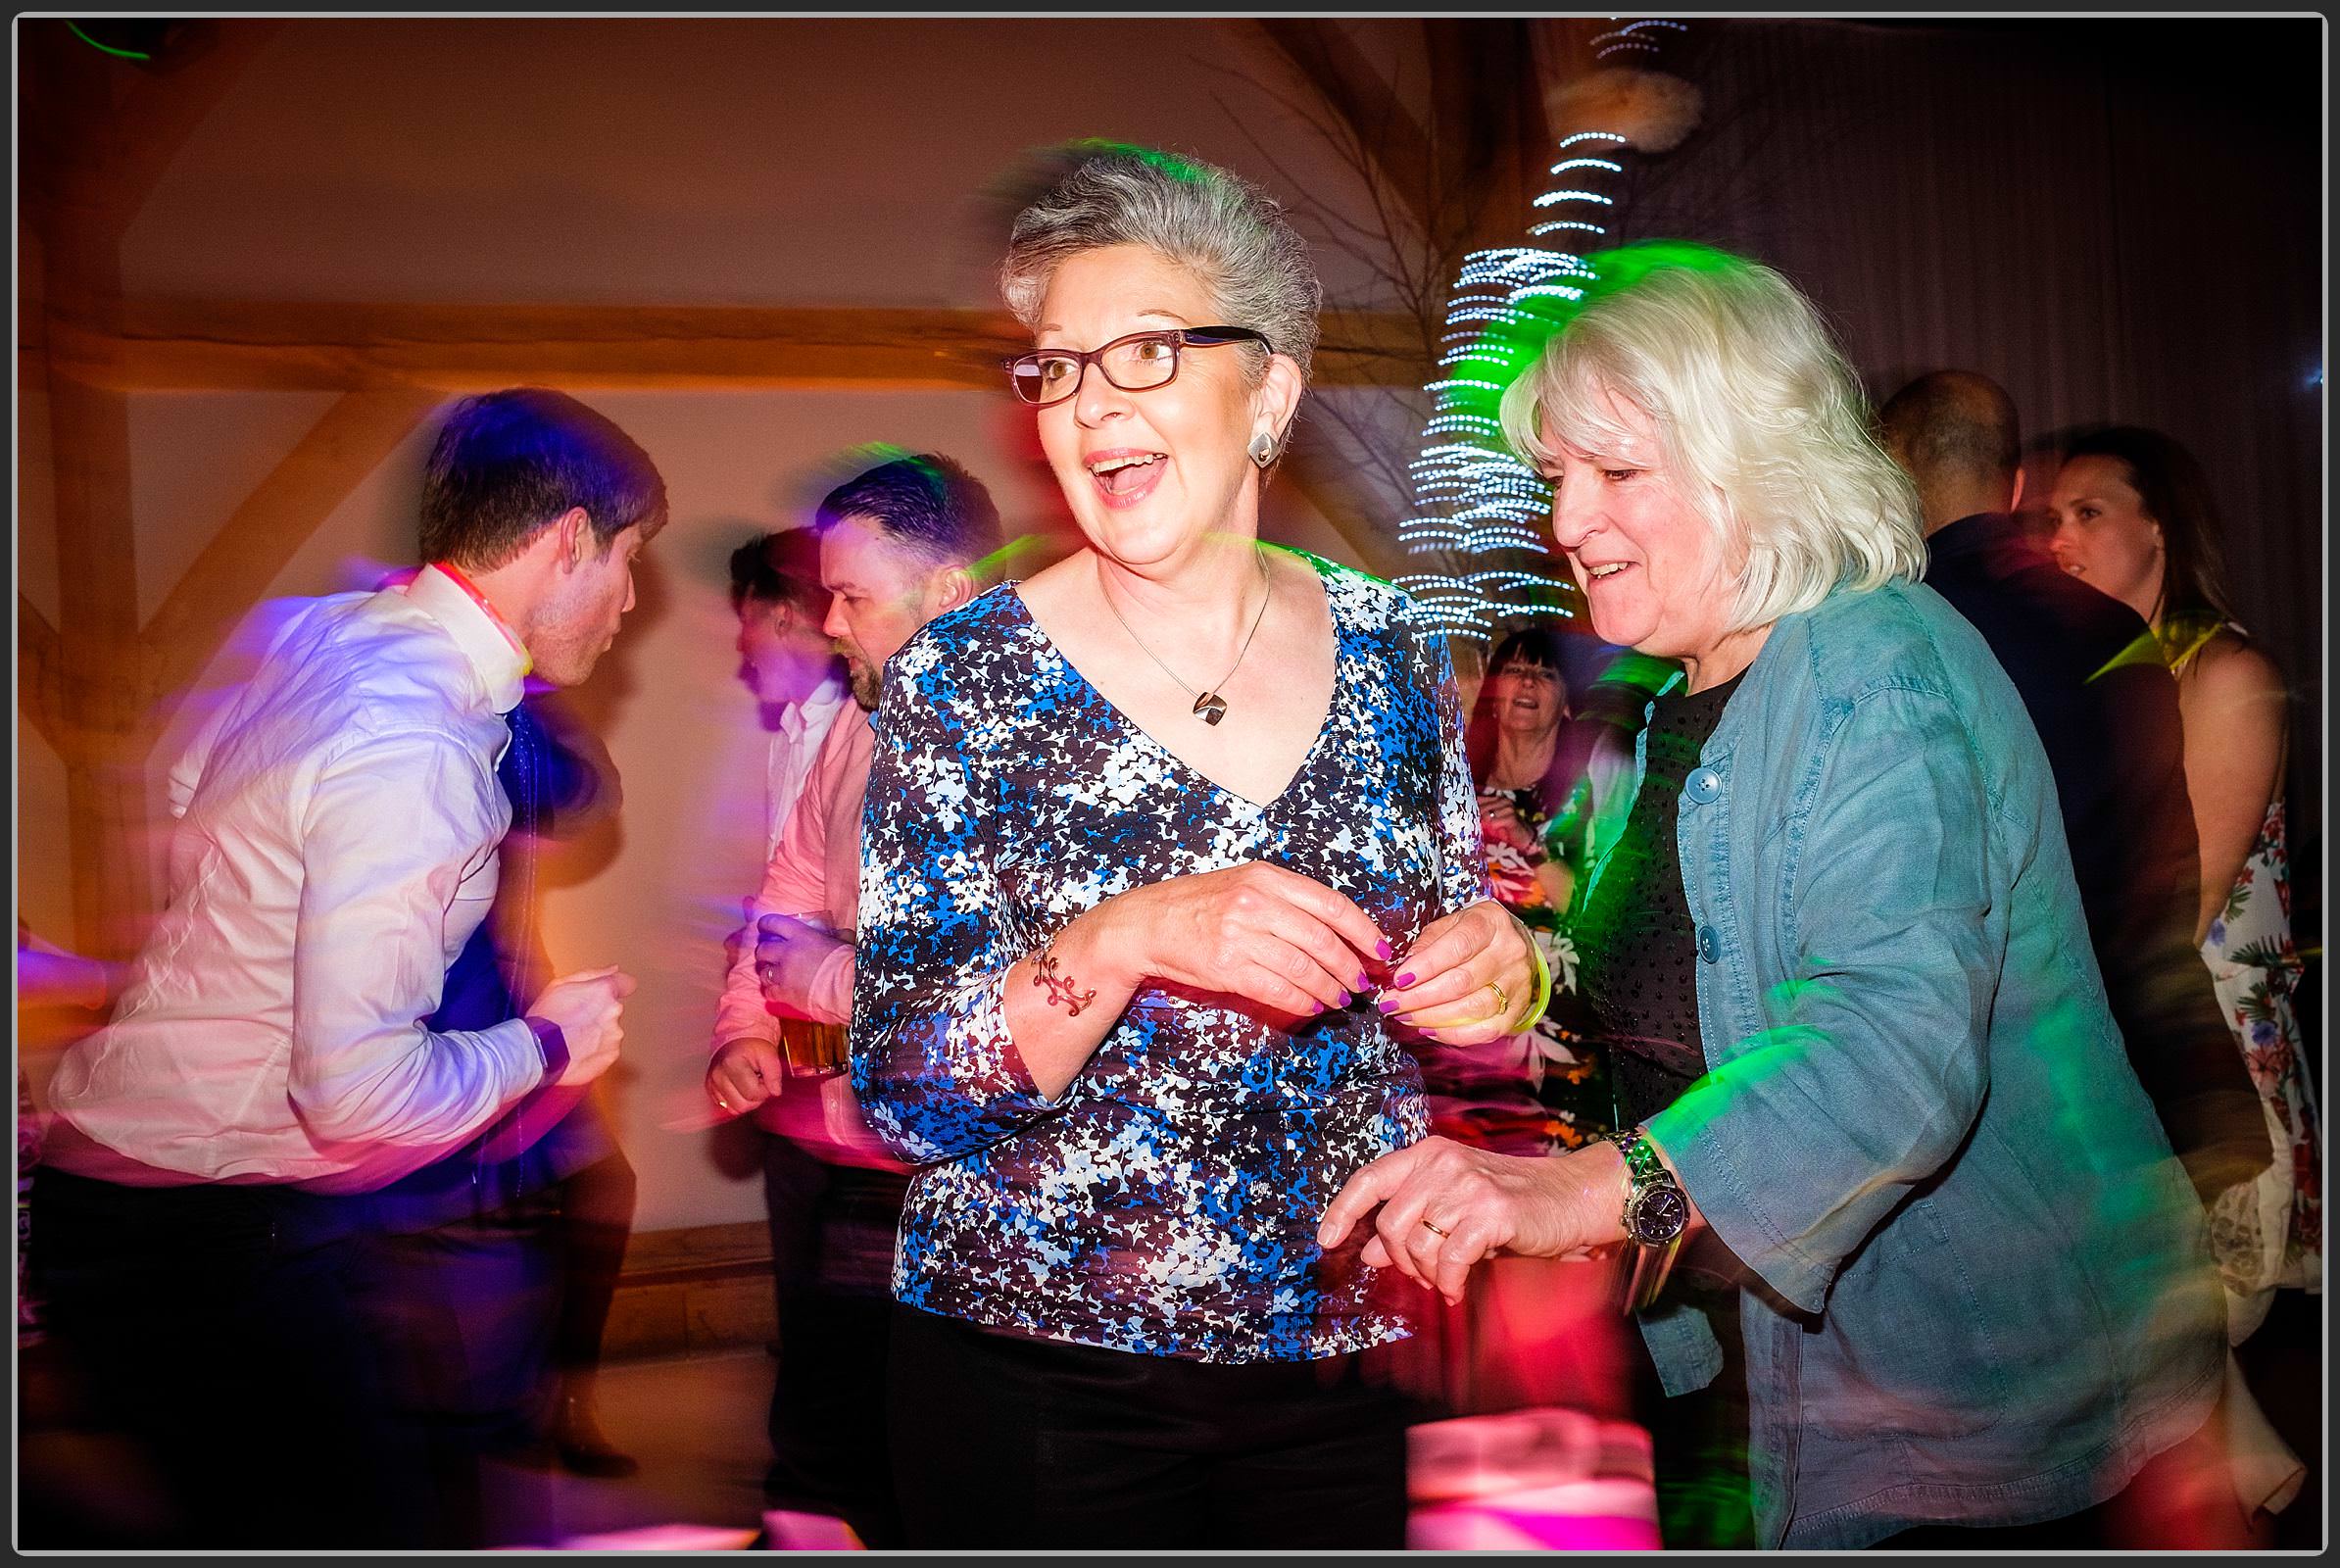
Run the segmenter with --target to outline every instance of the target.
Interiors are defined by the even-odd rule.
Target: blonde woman
[[[1459,1296],[1472,1263],[1495,1250],[1553,1256],[1622,1246],[1628,1297],[1667,1396],[1652,1413],[1667,1544],[1845,1548],[1879,1543],[1998,1544],[1992,1527],[2031,1527],[2024,1544],[2095,1540],[2107,1499],[2153,1509],[2170,1494],[2137,1472],[2206,1425],[2221,1384],[2218,1313],[2196,1200],[2126,1059],[2091,954],[2045,756],[2014,688],[1971,625],[1919,579],[1925,561],[1915,493],[1871,437],[1858,385],[1810,304],[1771,269],[1700,246],[1647,245],[1587,258],[1602,279],[1503,400],[1507,439],[1554,484],[1553,541],[1577,573],[1598,635],[1682,666],[1653,703],[1625,827],[1590,864],[1574,925],[1581,988],[1603,1023],[1625,1129],[1614,1141],[1542,1161],[1510,1158],[1433,1139],[1368,1165],[1331,1206],[1321,1240],[1335,1247],[1369,1222],[1365,1258]]]

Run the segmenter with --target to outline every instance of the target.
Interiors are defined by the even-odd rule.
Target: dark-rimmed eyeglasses
[[[1271,343],[1262,333],[1238,326],[1212,325],[1131,333],[1091,351],[1051,349],[1034,351],[1004,362],[1017,396],[1028,404],[1045,408],[1075,394],[1087,366],[1095,364],[1112,386],[1125,391],[1148,390],[1168,384],[1177,375],[1182,348],[1219,346],[1239,342],[1254,342],[1274,353]]]

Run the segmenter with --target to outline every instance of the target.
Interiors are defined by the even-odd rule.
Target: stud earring
[[[1254,436],[1247,448],[1247,454],[1257,467],[1264,469],[1274,462],[1277,455],[1277,443],[1273,433],[1262,431]]]

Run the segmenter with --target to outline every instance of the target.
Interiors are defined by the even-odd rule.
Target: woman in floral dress
[[[2188,793],[2194,805],[2202,855],[2200,947],[2267,1117],[2277,1159],[2258,1181],[2229,1189],[2212,1207],[2212,1244],[2229,1297],[2229,1339],[2239,1345],[2265,1318],[2276,1288],[2320,1289],[2320,1126],[2291,998],[2303,969],[2291,936],[2282,783],[2288,697],[2281,674],[2233,617],[2224,579],[2212,490],[2197,463],[2175,442],[2151,430],[2118,426],[2089,436],[2070,448],[2054,487],[2055,553],[2067,570],[2129,605],[2151,623],[2162,655],[2178,683]]]

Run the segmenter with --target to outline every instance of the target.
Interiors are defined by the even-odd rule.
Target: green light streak
[[[117,57],[141,62],[151,62],[153,55],[120,48],[105,44],[87,34],[70,20],[67,24],[81,40],[104,53]]]

